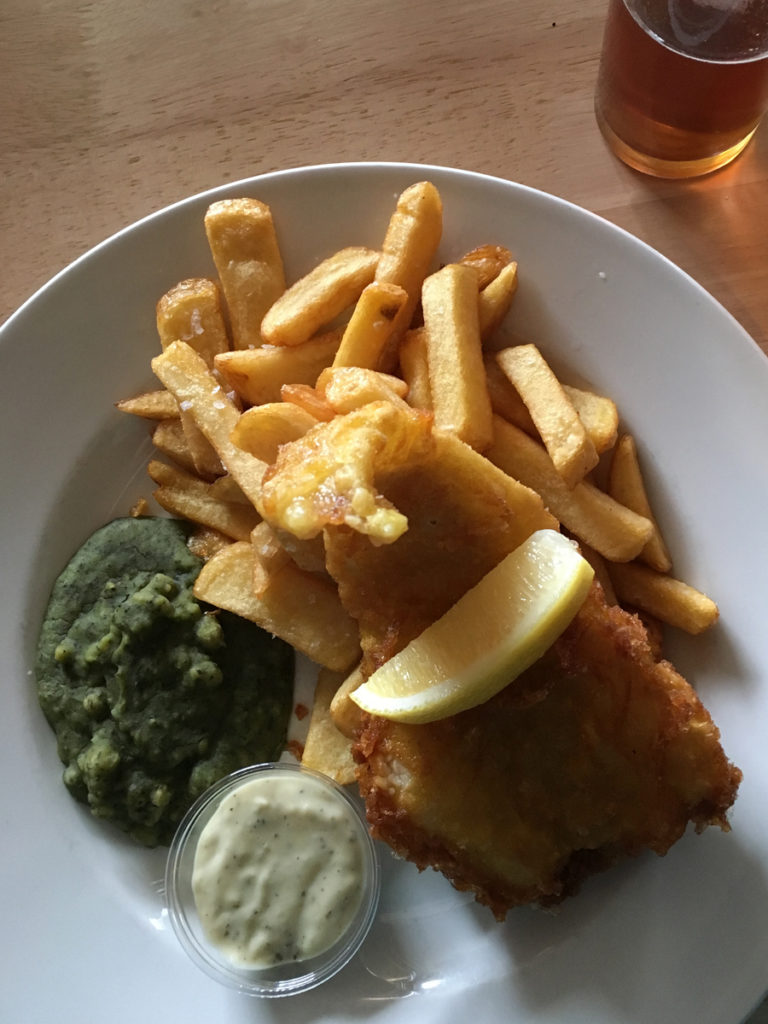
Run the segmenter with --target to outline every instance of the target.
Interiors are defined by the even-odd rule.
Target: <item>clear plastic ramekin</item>
[[[192,960],[209,976],[228,986],[249,994],[264,997],[281,997],[304,992],[330,979],[350,961],[362,944],[372,924],[378,904],[380,888],[380,868],[374,844],[359,806],[346,790],[324,775],[295,763],[280,762],[260,764],[240,770],[224,778],[203,794],[189,810],[180,824],[170,847],[165,873],[165,896],[168,915],[179,941]],[[244,967],[236,964],[207,938],[198,914],[192,886],[193,869],[197,845],[204,829],[224,798],[262,773],[301,773],[312,778],[347,812],[359,833],[363,853],[362,894],[358,908],[345,930],[327,950],[308,959],[286,962],[267,967]]]

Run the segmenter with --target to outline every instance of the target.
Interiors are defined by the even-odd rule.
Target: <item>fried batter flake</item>
[[[274,466],[266,472],[263,484],[264,516],[277,528],[281,528],[301,539],[316,537],[326,526],[345,525],[366,536],[375,544],[391,544],[407,530],[407,517],[382,495],[376,485],[376,477],[383,469],[409,461],[422,462],[430,447],[430,418],[422,413],[393,405],[387,401],[378,401],[314,427],[303,437],[281,448]]]

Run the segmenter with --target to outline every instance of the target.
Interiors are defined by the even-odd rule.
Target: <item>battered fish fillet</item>
[[[716,727],[687,682],[667,662],[657,661],[640,620],[606,603],[598,583],[573,623],[543,659],[488,703],[434,724],[409,726],[356,714],[343,716],[349,729],[357,732],[352,753],[373,833],[418,866],[440,869],[458,888],[470,890],[501,919],[512,906],[534,902],[552,905],[574,891],[583,876],[648,847],[662,855],[685,831],[687,824],[728,826],[726,818],[741,777],[722,752]],[[283,449],[263,481],[263,512],[273,528],[307,540],[323,534],[326,569],[337,585],[343,606],[358,625],[363,658],[358,671],[363,679],[404,647],[536,529],[558,527],[538,496],[451,435],[432,432],[429,417],[380,402],[320,425]]]
[[[720,745],[718,729],[689,684],[667,661],[656,661],[639,619],[606,603],[600,586],[595,583],[585,605],[559,641],[540,661],[488,703],[437,723],[409,726],[365,715],[352,751],[373,834],[420,868],[432,867],[444,873],[459,890],[469,890],[500,919],[514,906],[532,903],[551,906],[576,891],[584,877],[647,848],[663,855],[693,822],[698,832],[710,824],[728,830],[726,815],[735,798],[742,773],[728,761]]]

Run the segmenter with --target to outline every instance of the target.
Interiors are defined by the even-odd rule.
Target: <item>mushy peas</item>
[[[284,744],[293,695],[294,654],[290,646],[241,618],[200,604],[191,589],[203,563],[187,549],[187,528],[177,520],[127,517],[113,521],[93,534],[71,560],[54,585],[40,634],[36,667],[39,702],[56,735],[65,786],[99,818],[110,821],[148,847],[169,843],[179,821],[192,802],[217,780],[241,767],[277,758]]]

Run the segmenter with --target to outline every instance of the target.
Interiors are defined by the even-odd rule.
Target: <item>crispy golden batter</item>
[[[487,704],[430,725],[405,725],[366,716],[354,748],[360,787],[374,835],[420,867],[441,870],[459,889],[472,891],[501,920],[513,906],[530,903],[554,904],[576,891],[583,877],[648,848],[663,855],[693,821],[698,831],[711,824],[727,830],[726,814],[735,797],[742,773],[724,757],[716,726],[689,684],[666,662],[656,662],[639,619],[606,604],[596,583],[580,614],[546,656]]]
[[[263,479],[262,511],[277,533],[311,539],[324,533],[327,570],[338,584],[343,605],[359,625],[367,675],[439,617],[466,591],[536,529],[558,527],[537,493],[516,481],[456,437],[432,430],[431,416],[388,401],[377,401],[311,428],[303,437],[284,445]]]
[[[435,432],[422,458],[403,460],[378,470],[375,485],[407,520],[408,528],[393,544],[376,546],[357,530],[329,528],[325,534],[327,568],[338,584],[342,603],[359,625],[364,659],[363,674],[370,674],[448,610],[450,606],[535,530],[557,526],[537,494],[513,480],[456,437]]]

